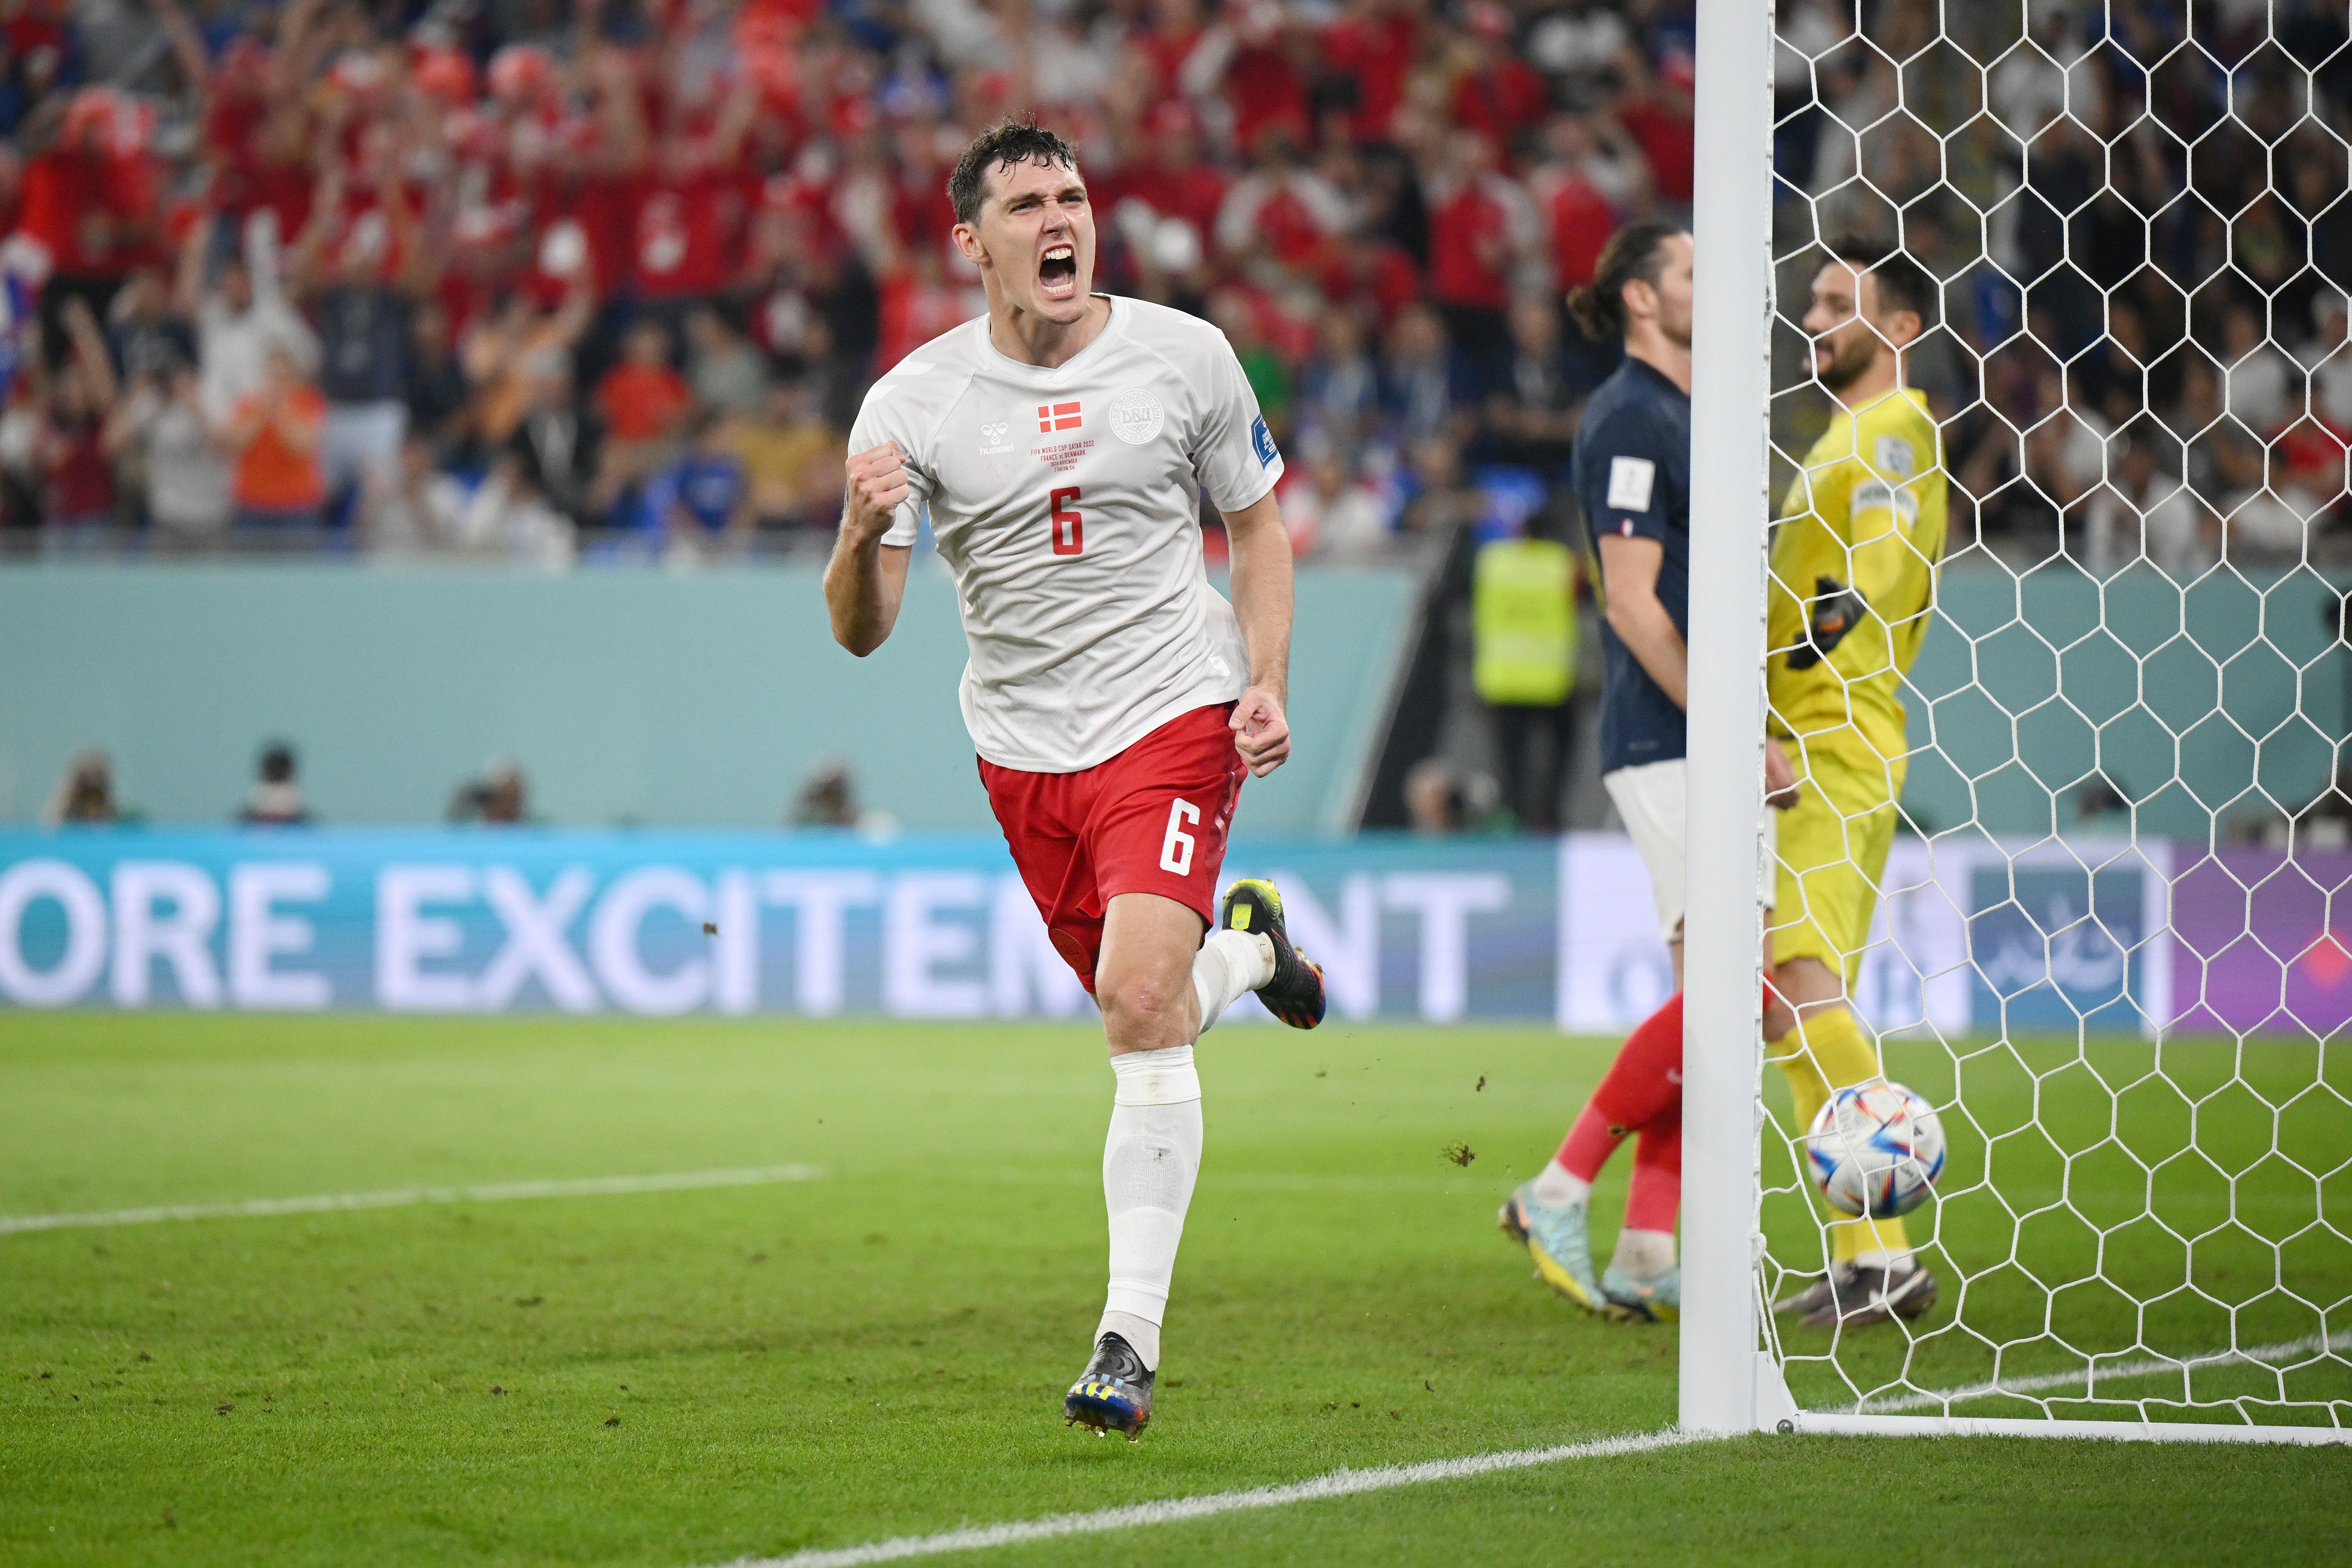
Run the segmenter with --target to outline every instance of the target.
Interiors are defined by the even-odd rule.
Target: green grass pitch
[[[1663,1427],[1675,1411],[1673,1333],[1586,1320],[1540,1289],[1492,1228],[1498,1197],[1545,1157],[1611,1050],[1538,1030],[1328,1026],[1313,1035],[1234,1027],[1202,1046],[1209,1146],[1180,1266],[1156,1424],[1135,1446],[1064,1429],[1057,1399],[1084,1358],[1102,1285],[1099,1155],[1111,1080],[1087,1027],[14,1015],[0,1017],[0,1214],[20,1216],[399,1188],[810,1162],[824,1178],[793,1184],[0,1234],[0,1562],[55,1563],[628,1563],[670,1568],[1310,1478],[1335,1469],[1461,1456]],[[1553,1563],[1637,1553],[1641,1561],[2342,1561],[2352,1554],[2352,1452],[2262,1447],[1759,1437],[992,1552],[989,1563]],[[2133,1173],[2100,1152],[2109,1135],[2158,1141],[2191,1113],[2225,1165],[2269,1146],[2269,1113],[2234,1093],[2238,1067],[2183,1051],[2166,1069],[2202,1101],[2187,1112],[2150,1093],[2105,1122],[2074,1114],[2110,1097],[2058,1073],[2062,1054],[1983,1047],[1959,1064],[1975,1125],[1954,1129],[1958,1186],[1992,1164],[2007,1202],[2063,1184],[2088,1228],[2129,1212]],[[1948,1202],[1939,1245],[1990,1281],[1964,1316],[1985,1333],[2032,1343],[2045,1321],[2081,1340],[2129,1322],[2120,1297],[2052,1301],[2024,1280],[2081,1261],[2085,1228],[2014,1218],[1982,1194]],[[2309,1234],[2305,1207],[2351,1196],[2249,1157],[2234,1198],[2249,1236]],[[2264,1330],[2294,1323],[2242,1239],[2198,1258],[2199,1278]],[[2145,1291],[2173,1259],[2162,1237],[2115,1228],[2105,1270]],[[2292,1252],[2296,1291],[2336,1303],[2352,1292],[2352,1260],[2315,1243]],[[1915,1382],[1982,1376],[1990,1359],[1956,1333],[1913,1352]],[[1894,1336],[1841,1349],[1838,1367],[1865,1388],[1902,1370]],[[2150,1317],[2150,1343],[2216,1333],[2211,1307],[2177,1301]],[[2280,1047],[2242,1080],[2315,1082],[2316,1050]],[[1941,1096],[1951,1059],[1906,1045],[1890,1066]],[[2176,1170],[2157,1201],[2186,1225],[2218,1200]],[[1775,1251],[1801,1254],[1805,1217],[1773,1201]],[[1826,1361],[1797,1366],[1809,1401],[1843,1387]],[[2129,1082],[2137,1046],[2117,1045],[2103,1070]],[[1617,1212],[1622,1155],[1596,1208]]]

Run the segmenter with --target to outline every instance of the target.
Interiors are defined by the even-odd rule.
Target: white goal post
[[[2322,831],[2330,787],[2352,785],[2352,651],[2341,619],[2323,638],[2310,606],[2343,605],[2352,555],[2331,555],[2331,528],[2352,530],[2352,499],[2283,481],[2302,413],[2319,418],[2328,344],[2309,339],[2341,277],[2315,283],[2311,200],[2352,209],[2343,109],[2287,33],[2288,0],[2223,8],[2238,19],[2226,48],[2187,13],[2169,43],[2146,20],[2129,40],[2095,0],[2074,9],[2090,46],[2051,23],[2040,0],[1698,0],[1680,1421],[1690,1431],[2000,1434],[2178,1440],[2352,1442],[2352,1020],[2311,999],[2333,973],[2352,998],[2352,854]],[[1920,664],[1906,681],[1911,785],[1853,999],[1886,1075],[1910,1083],[1953,1133],[1953,1163],[1909,1229],[1942,1287],[1928,1313],[1856,1331],[1799,1330],[1770,1303],[1827,1259],[1825,1212],[1790,1154],[1789,1103],[1759,1036],[1764,912],[1774,870],[1761,859],[1766,613],[1771,520],[1828,405],[1796,342],[1817,240],[1863,228],[1913,254],[1950,295],[1978,284],[1981,308],[1941,350],[1946,383],[1927,390],[1947,448],[1951,545]],[[2241,207],[2145,216],[2175,257],[2118,282],[2078,256],[2078,215],[2130,180],[2196,169],[2199,148],[2229,142],[2277,183]],[[2043,243],[2016,225],[2061,143],[2091,182],[2075,209],[2054,198],[2060,254],[2053,272],[2021,277]],[[2180,280],[2184,308],[2175,341],[2135,314],[2131,288],[2162,289],[2218,243],[2231,276]],[[2084,109],[2102,39],[2145,69],[2141,111]],[[2172,350],[2191,363],[2095,414],[2082,366],[2143,368]],[[2240,405],[2231,370],[2292,373],[2284,423]],[[2156,558],[2157,486],[2168,473],[2199,548]],[[2054,341],[2037,277],[2063,273],[2086,341]],[[2282,999],[2274,1014],[2251,1015],[2223,994],[2273,961]],[[2291,159],[2344,157],[2298,207],[2284,191]],[[2159,115],[2160,90],[2221,105],[2200,126]],[[2246,261],[2273,231],[2309,220],[2284,263]],[[2090,470],[2078,490],[2049,467],[2063,435]],[[1787,137],[1853,145],[1792,170]],[[2215,349],[2207,321],[2241,335],[2256,310],[2260,349]],[[2082,982],[2093,947],[2118,978],[2095,998]],[[2126,479],[2130,440],[2171,444]],[[2273,907],[2316,899],[2317,936]],[[2047,352],[2037,380],[1998,353]],[[2250,486],[2213,476],[2251,451]],[[1874,134],[1909,138],[1891,163]]]

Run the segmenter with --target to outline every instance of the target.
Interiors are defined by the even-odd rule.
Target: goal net
[[[1755,993],[1693,986],[1694,1103],[1707,1116],[1699,1075],[1740,1073],[1755,1134],[1745,1191],[1753,1270],[1736,1311],[1697,1278],[1685,1335],[1746,1337],[1758,1377],[1729,1406],[1685,1390],[1685,1420],[1827,1430],[1982,1430],[2328,1440],[2352,1436],[2352,716],[2345,589],[2352,580],[2352,347],[2345,340],[2352,242],[2352,58],[2339,0],[2168,4],[1790,0],[1741,37],[1736,5],[1702,5],[1701,93],[1733,171],[1699,193],[1699,447],[1736,427],[1720,491],[1739,500],[1733,568],[1694,564],[1693,818],[1711,761],[1737,765],[1710,803],[1754,810],[1762,759],[1720,720],[1761,716],[1808,779],[1764,876],[1765,946],[1822,957],[1882,1073],[1936,1108],[1948,1153],[1928,1199],[1890,1237],[1840,1224],[1809,1170],[1792,1075],[1754,1055],[1698,1047],[1739,1021],[1758,1040]],[[1894,410],[1840,413],[1842,363],[1815,347],[1838,302],[1817,287],[1849,235],[1889,246],[1933,285],[1904,378],[1925,399],[1935,456],[1912,464]],[[1773,1310],[1847,1255],[1908,1246],[1937,1285],[1932,1307],[1866,1326],[1821,1326]],[[1715,308],[1769,314],[1753,346],[1766,422],[1703,390],[1714,373],[1738,384],[1749,343],[1706,335]],[[1814,651],[1841,623],[1832,601],[1867,584],[1847,658]],[[1696,824],[1693,874],[1738,904],[1747,867],[1719,853],[1703,873]],[[1744,612],[1701,623],[1702,570],[1743,596]],[[1736,945],[1693,925],[1691,963],[1738,964]],[[1889,551],[1935,562],[1916,610]],[[1830,1087],[1874,1065],[1821,1053]],[[1875,727],[1869,704],[1890,686],[1903,712]],[[1809,686],[1783,670],[1817,659]]]

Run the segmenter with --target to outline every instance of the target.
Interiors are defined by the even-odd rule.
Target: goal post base
[[[1796,1434],[1883,1437],[2074,1437],[2117,1441],[2352,1445],[2352,1428],[2334,1427],[2263,1426],[2210,1423],[2112,1421],[2030,1418],[1978,1418],[1949,1416],[1886,1416],[1799,1411],[1773,1430],[1793,1430]]]

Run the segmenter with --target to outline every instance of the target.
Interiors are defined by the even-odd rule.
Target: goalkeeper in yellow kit
[[[1765,1018],[1768,1054],[1788,1075],[1801,1134],[1835,1089],[1881,1075],[1875,1043],[1849,1007],[1894,831],[1908,753],[1901,686],[1927,628],[1946,534],[1947,490],[1936,424],[1924,397],[1906,384],[1907,351],[1936,316],[1938,287],[1910,257],[1872,240],[1832,241],[1801,324],[1812,339],[1813,374],[1839,408],[1791,484],[1774,529],[1768,591],[1768,723],[1794,761],[1801,793],[1780,821],[1771,949],[1774,969]],[[1937,1299],[1934,1278],[1914,1257],[1901,1219],[1833,1221],[1830,1272],[1774,1307],[1812,1326],[1853,1326],[1921,1315]]]

